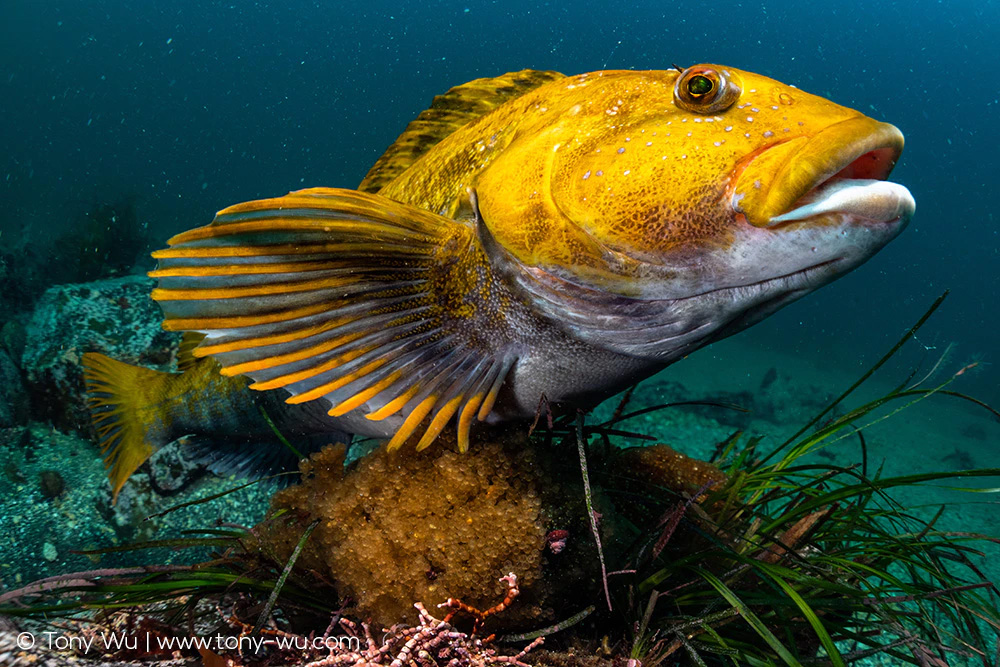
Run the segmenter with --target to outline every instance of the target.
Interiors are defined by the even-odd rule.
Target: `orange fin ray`
[[[485,421],[488,417],[492,410],[501,388],[508,374],[516,361],[515,357],[511,356],[503,360],[491,385],[489,390],[480,407],[477,416],[479,421]]]
[[[437,403],[429,424],[416,446],[416,451],[421,451],[429,447],[440,434],[445,426],[452,418],[466,403],[466,394],[470,388],[474,388],[484,368],[487,364],[486,360],[479,360],[472,363],[465,363],[463,367],[472,367],[463,373],[460,368],[456,374],[457,378]]]
[[[255,390],[287,390],[289,403],[326,400],[334,417],[357,409],[374,422],[393,416],[400,425],[389,442],[398,448],[429,419],[417,445],[420,450],[430,445],[450,422],[465,415],[464,442],[467,448],[471,403],[482,420],[487,415],[514,360],[507,348],[476,328],[490,317],[477,320],[464,295],[484,289],[476,266],[478,237],[473,226],[369,193],[317,187],[276,198],[247,202],[222,210],[210,225],[172,237],[169,248],[154,254],[160,264],[150,275],[160,280],[152,296],[164,307],[165,328],[202,334],[206,338],[190,352],[192,358],[211,357],[221,364],[223,375],[248,375]]]

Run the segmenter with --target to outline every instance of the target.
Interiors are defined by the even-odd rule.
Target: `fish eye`
[[[678,76],[674,91],[675,103],[687,111],[704,114],[716,113],[730,107],[739,97],[742,91],[740,85],[728,71],[718,71],[708,66],[698,65],[685,70]]]
[[[699,74],[691,77],[687,82],[687,86],[688,92],[692,97],[697,98],[701,97],[711,92],[715,88],[715,84],[711,79]]]

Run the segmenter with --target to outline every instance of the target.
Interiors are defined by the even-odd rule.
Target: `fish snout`
[[[904,145],[903,135],[895,126],[858,115],[831,125],[810,137],[800,137],[776,144],[756,156],[739,175],[732,199],[734,208],[753,226],[765,228],[814,219],[819,223],[832,216],[840,218],[847,216],[861,223],[889,223],[893,226],[906,223],[914,212],[915,202],[904,186],[886,180],[899,159]]]

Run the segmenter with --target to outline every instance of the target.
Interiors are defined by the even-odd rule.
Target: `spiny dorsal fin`
[[[468,447],[471,420],[486,420],[518,353],[492,304],[498,302],[472,227],[371,193],[315,187],[278,198],[244,203],[221,211],[212,224],[180,234],[169,241],[170,248],[153,253],[160,265],[150,275],[160,280],[152,296],[164,308],[164,329],[207,334],[192,355],[218,360],[224,376],[245,375],[253,379],[252,390],[287,389],[290,405],[325,398],[335,418],[359,408],[369,420],[399,419],[388,448],[400,447],[426,421],[417,449],[428,446],[454,417],[460,450]]]
[[[432,147],[461,127],[493,110],[508,101],[516,98],[546,83],[563,78],[562,74],[552,71],[523,70],[491,78],[481,78],[453,88],[444,94],[435,97],[430,107],[418,116],[376,162],[358,187],[359,191],[375,193],[399,175]]]

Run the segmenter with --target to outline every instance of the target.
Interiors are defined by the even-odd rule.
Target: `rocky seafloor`
[[[120,565],[129,562],[129,556],[73,553],[104,548],[227,522],[250,525],[261,518],[272,490],[265,482],[234,492],[209,505],[193,505],[162,517],[146,518],[168,507],[216,494],[238,485],[233,480],[216,477],[185,460],[176,443],[161,450],[126,485],[116,503],[112,503],[111,490],[86,408],[80,359],[84,352],[101,352],[122,361],[165,370],[172,366],[179,337],[161,331],[157,306],[148,298],[151,281],[144,277],[132,276],[58,287],[47,289],[29,314],[4,322],[0,366],[8,376],[0,395],[0,526],[0,583],[5,589],[53,573]],[[168,560],[177,555],[166,552],[157,555]]]

